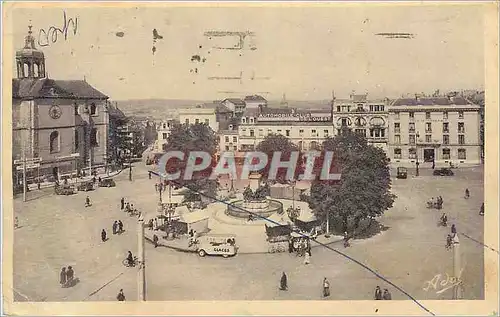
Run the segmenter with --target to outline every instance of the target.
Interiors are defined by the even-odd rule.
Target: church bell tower
[[[37,49],[35,45],[35,40],[32,34],[32,26],[31,23],[28,27],[29,29],[28,34],[25,38],[25,44],[23,49],[16,51],[17,78],[21,79],[34,79],[45,78],[45,60],[43,52]]]

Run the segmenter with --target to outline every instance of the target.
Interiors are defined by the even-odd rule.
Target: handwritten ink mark
[[[78,17],[68,19],[65,11],[63,12],[64,24],[62,29],[61,29],[52,25],[46,32],[43,28],[39,30],[38,43],[41,47],[45,47],[50,45],[56,43],[60,34],[64,36],[64,40],[66,41],[68,37],[69,28],[71,23],[73,35],[77,35],[78,25]]]
[[[441,274],[437,274],[429,281],[425,282],[426,286],[422,289],[427,292],[430,289],[437,290],[435,294],[441,294],[450,289],[454,287],[462,284],[461,278],[463,270],[463,268],[460,272],[458,277],[450,277],[446,272],[446,278],[443,278]],[[438,289],[438,284],[442,287],[439,291]]]

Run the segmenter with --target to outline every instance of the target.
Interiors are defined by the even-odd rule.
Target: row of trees
[[[381,215],[392,206],[396,196],[391,193],[391,183],[388,157],[383,150],[368,144],[366,138],[347,129],[337,136],[328,138],[323,142],[321,156],[317,158],[313,167],[313,173],[319,177],[312,181],[310,195],[304,198],[319,219],[326,222],[341,224],[342,230],[354,235],[363,220],[375,218]],[[166,151],[183,151],[186,155],[191,151],[205,151],[215,156],[218,145],[218,139],[213,131],[207,126],[203,124],[179,125],[173,127],[166,147]],[[257,146],[256,150],[267,154],[270,159],[266,167],[260,171],[263,180],[267,180],[269,175],[271,159],[276,150],[282,152],[281,161],[289,160],[292,152],[299,151],[298,147],[286,137],[281,135],[269,135]],[[214,197],[217,189],[217,181],[207,179],[212,171],[213,165],[195,175],[192,180],[181,179],[174,182],[174,186],[179,187],[184,186]],[[330,167],[330,173],[337,172],[341,173],[341,180],[320,180],[319,176],[322,168],[326,151],[333,151],[333,161]],[[186,166],[186,162],[171,159],[167,165],[167,172],[172,172],[180,170],[182,175]],[[305,158],[300,154],[294,178],[303,173],[305,166]],[[279,169],[275,182],[287,183],[291,180],[286,178],[286,169]]]

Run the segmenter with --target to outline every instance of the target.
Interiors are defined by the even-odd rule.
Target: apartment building
[[[421,164],[430,164],[434,161],[436,165],[467,163],[476,164],[481,163],[480,126],[480,106],[474,104],[462,97],[419,97],[413,98],[402,98],[393,101],[389,108],[389,121],[390,131],[388,144],[389,148],[388,154],[392,162],[402,165],[415,165],[417,161]]]

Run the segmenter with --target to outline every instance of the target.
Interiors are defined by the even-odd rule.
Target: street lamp
[[[419,135],[420,137],[418,130],[416,133],[415,145],[416,149],[416,176],[419,176],[419,169],[418,152],[418,141]]]

